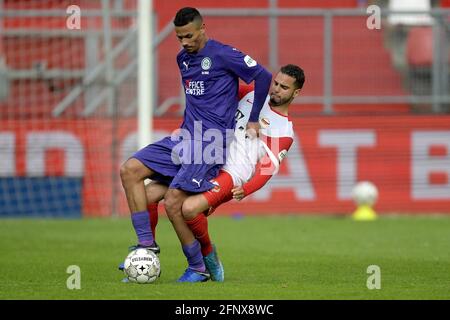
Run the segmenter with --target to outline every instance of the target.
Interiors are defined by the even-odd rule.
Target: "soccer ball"
[[[152,251],[148,249],[144,248],[138,248],[129,253],[125,260],[124,267],[124,271],[129,281],[142,284],[154,282],[159,276],[161,271],[160,266],[160,262],[158,256]]]
[[[355,201],[357,205],[367,205],[371,206],[374,205],[378,197],[378,191],[375,185],[372,183],[368,181],[361,181],[363,182],[358,182],[354,187],[352,191],[352,197],[354,201]]]

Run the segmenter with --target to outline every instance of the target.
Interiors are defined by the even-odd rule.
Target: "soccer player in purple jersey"
[[[204,192],[214,187],[210,180],[215,177],[225,162],[227,138],[227,133],[233,133],[235,123],[234,116],[238,106],[238,83],[240,78],[247,83],[255,82],[255,97],[247,128],[257,131],[259,127],[258,116],[266,98],[271,81],[271,74],[249,56],[234,48],[208,38],[202,16],[195,8],[186,7],[179,10],[174,19],[175,33],[183,48],[176,58],[186,95],[186,106],[183,121],[180,128],[181,134],[170,136],[147,146],[137,152],[121,166],[120,174],[131,214],[131,218],[138,240],[137,246],[148,247],[159,254],[159,247],[154,240],[148,213],[144,179],[149,178],[170,187],[164,196],[166,212],[177,234],[188,262],[188,267],[185,272],[177,281],[182,282],[199,282],[208,280],[210,276],[205,267],[201,251],[200,243],[196,239],[184,220],[181,210],[183,202],[190,194]],[[209,153],[213,149],[214,157]]]

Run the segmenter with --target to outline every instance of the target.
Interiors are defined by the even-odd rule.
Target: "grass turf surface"
[[[218,251],[225,268],[225,283],[211,282],[192,284],[174,282],[186,268],[186,262],[179,243],[169,221],[161,217],[157,231],[157,239],[161,249],[162,277],[152,284],[144,285],[120,283],[123,274],[117,270],[117,265],[127,255],[127,247],[136,240],[129,219],[30,220],[0,219],[0,299],[228,299],[431,299],[450,299],[450,217],[440,216],[425,217],[421,216],[383,217],[374,222],[355,222],[348,218],[301,216],[271,216],[234,219],[227,217],[213,217],[209,219],[210,233],[218,247]],[[65,283],[70,275],[65,271],[69,265],[78,265],[81,269],[81,290],[68,290]],[[381,270],[381,289],[369,290],[366,285],[368,265],[378,265]]]

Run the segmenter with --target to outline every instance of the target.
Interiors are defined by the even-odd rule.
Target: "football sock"
[[[149,215],[151,228],[154,241],[156,238],[156,228],[158,221],[158,203],[151,203],[147,205],[147,210]]]
[[[147,211],[142,211],[140,212],[136,212],[131,214],[131,220],[137,236],[139,245],[148,246],[152,245],[154,241],[153,236],[151,229],[150,223],[150,219],[149,215]]]
[[[205,272],[206,270],[203,260],[203,256],[202,256],[200,243],[196,240],[191,244],[182,246],[182,249],[187,259],[189,266],[189,268],[198,271]]]
[[[203,256],[206,256],[213,251],[212,243],[211,242],[208,231],[208,221],[206,216],[202,213],[199,213],[194,219],[186,221],[188,226],[193,233],[195,237],[201,245],[201,251]]]

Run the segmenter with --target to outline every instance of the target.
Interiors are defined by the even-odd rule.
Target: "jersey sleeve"
[[[244,193],[247,196],[255,192],[264,186],[271,178],[274,175],[278,172],[281,162],[287,155],[287,153],[293,142],[292,137],[280,137],[276,138],[265,136],[264,138],[265,142],[264,147],[266,149],[266,153],[257,164],[255,169],[255,173],[249,181],[243,185]]]
[[[248,84],[253,81],[256,76],[263,70],[263,67],[257,63],[254,59],[238,50],[236,48],[232,48],[225,45],[223,49],[218,56],[222,61],[224,67],[236,75],[243,80]]]

